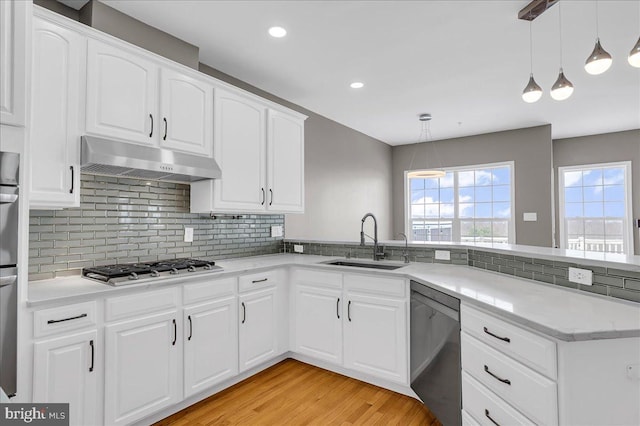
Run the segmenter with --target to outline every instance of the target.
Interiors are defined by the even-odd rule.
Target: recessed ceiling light
[[[360,82],[354,82],[350,84],[350,87],[356,89],[362,88],[364,85],[364,83]]]
[[[282,28],[284,27],[275,26],[270,28],[269,29],[268,31],[271,36],[276,38],[280,38],[284,37],[287,33],[286,29]]]

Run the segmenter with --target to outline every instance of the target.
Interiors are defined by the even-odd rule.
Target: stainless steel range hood
[[[214,159],[158,148],[126,143],[84,135],[81,140],[81,169],[83,173],[144,179],[169,181],[186,183],[207,179],[219,178],[222,172]]]

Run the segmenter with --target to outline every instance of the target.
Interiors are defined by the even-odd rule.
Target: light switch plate
[[[184,242],[193,242],[194,232],[194,228],[186,227],[185,226],[184,235]]]
[[[283,226],[279,225],[274,225],[272,226],[271,227],[271,237],[282,237],[283,235]]]
[[[528,222],[536,222],[537,220],[537,212],[526,212],[524,213],[523,214],[523,221]]]
[[[590,270],[577,268],[569,267],[568,275],[569,281],[580,284],[585,285],[593,285],[593,272]]]
[[[435,259],[438,260],[450,260],[450,251],[446,250],[435,250]]]

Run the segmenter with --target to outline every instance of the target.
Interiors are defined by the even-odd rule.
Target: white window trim
[[[510,168],[510,186],[511,208],[511,217],[509,221],[509,235],[507,244],[515,244],[516,238],[516,226],[515,187],[515,161],[501,162],[462,166],[438,168],[447,172],[455,172],[509,166]],[[408,174],[415,171],[425,170],[421,169],[404,170],[404,207],[405,211],[404,218],[404,232],[409,242],[413,242],[411,227],[412,220],[411,215],[411,205],[410,188]],[[460,219],[458,216],[458,203],[457,199],[458,193],[458,179],[457,174],[454,177],[454,200],[455,216],[452,220],[453,225],[452,234],[453,243],[460,243]],[[459,241],[455,241],[454,235]]]
[[[633,255],[634,251],[633,228],[629,222],[633,219],[631,198],[632,196],[632,182],[631,178],[632,162],[630,161],[602,163],[558,167],[559,226],[560,236],[560,248],[567,249],[566,238],[565,217],[564,172],[569,171],[615,167],[624,167],[625,172],[625,210],[626,220],[623,221],[623,235],[624,245],[627,250],[624,254],[629,255]]]

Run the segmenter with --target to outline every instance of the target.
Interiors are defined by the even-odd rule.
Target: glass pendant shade
[[[533,75],[531,73],[529,81],[527,85],[523,91],[522,96],[523,100],[528,103],[533,103],[537,101],[541,98],[543,92],[541,87],[536,83],[534,79]]]
[[[411,178],[418,178],[422,179],[427,178],[438,178],[445,177],[446,173],[444,170],[439,170],[436,169],[432,170],[427,170],[413,171],[408,173],[408,177]]]
[[[550,92],[552,99],[560,101],[565,100],[571,96],[574,90],[573,84],[564,76],[563,70],[561,67],[560,70],[559,75]]]
[[[612,59],[611,55],[602,48],[599,38],[596,41],[595,47],[592,52],[587,59],[585,63],[585,69],[589,74],[594,75],[602,74],[609,69],[612,63]]]
[[[640,68],[640,37],[637,42],[631,50],[628,56],[628,61],[631,66],[638,68]]]

